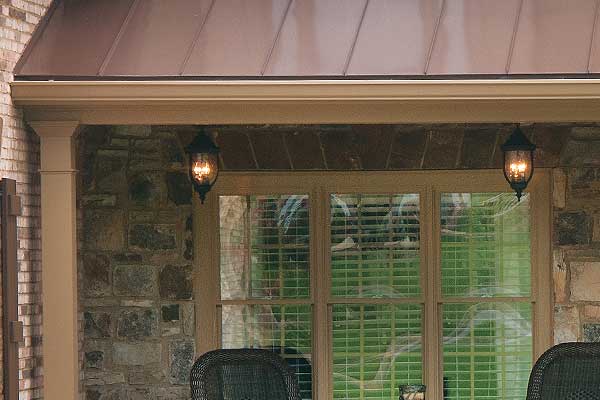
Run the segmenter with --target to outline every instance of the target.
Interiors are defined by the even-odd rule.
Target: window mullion
[[[427,386],[427,397],[435,399],[442,398],[441,377],[441,345],[442,337],[440,319],[440,290],[441,284],[440,269],[440,243],[439,234],[440,230],[439,215],[439,193],[433,191],[430,185],[421,197],[422,220],[421,225],[421,243],[426,242],[422,247],[422,266],[426,275],[423,283],[425,298],[423,341],[424,382]]]
[[[330,356],[331,352],[330,315],[328,301],[330,290],[330,286],[328,270],[328,260],[329,254],[327,250],[329,241],[329,206],[327,194],[321,187],[313,191],[310,206],[310,240],[311,262],[311,293],[313,301],[313,335],[312,339],[313,353],[313,398],[319,400],[327,400],[331,398],[330,384],[331,368]]]

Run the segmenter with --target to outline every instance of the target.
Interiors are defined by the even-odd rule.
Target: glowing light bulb
[[[210,165],[207,163],[195,163],[193,167],[192,172],[195,178],[202,183],[204,181],[208,180],[211,170]]]
[[[526,172],[528,168],[527,163],[526,163],[522,161],[521,162],[511,163],[510,166],[510,174],[511,178],[522,180],[526,179]]]

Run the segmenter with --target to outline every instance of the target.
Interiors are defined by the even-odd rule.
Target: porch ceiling
[[[167,78],[348,77],[364,76],[393,77],[457,76],[464,78],[485,75],[499,77],[503,76],[556,74],[586,76],[600,72],[600,36],[596,34],[598,7],[595,0],[361,0],[132,0],[97,1],[77,0],[57,0],[38,29],[15,70],[16,80]]]

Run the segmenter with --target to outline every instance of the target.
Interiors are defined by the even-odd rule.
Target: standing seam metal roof
[[[600,73],[600,35],[598,31],[599,0],[199,0],[56,0],[31,40],[15,70],[16,79],[198,78],[339,77],[388,77],[498,76],[559,74],[568,75]]]

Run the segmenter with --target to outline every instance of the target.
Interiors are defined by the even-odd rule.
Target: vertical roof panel
[[[137,7],[112,55],[103,74],[111,76],[130,75],[155,75],[160,76],[177,75],[196,34],[206,16],[212,0],[143,0]]]
[[[447,2],[437,33],[429,68],[427,74],[437,75],[450,74],[504,74],[510,50],[510,45],[520,3],[520,0],[453,0]]]
[[[420,75],[424,73],[428,53],[431,43],[436,22],[441,11],[442,0],[370,0],[347,73],[349,75]]]
[[[282,20],[289,4],[289,0],[216,0],[208,16],[204,27],[193,49],[188,62],[183,71],[183,75],[200,76],[217,76],[221,75],[244,76],[259,76],[281,26]]]
[[[334,75],[339,75],[343,73],[362,18],[366,0],[294,0],[265,71],[265,75],[285,76]]]
[[[23,63],[19,73],[25,75],[78,76],[94,76],[98,74],[99,70],[125,19],[132,4],[133,0],[93,1],[84,0],[71,0],[58,3],[49,21],[28,54],[26,62]]]
[[[590,56],[588,68],[590,73],[600,73],[600,10],[600,0],[597,6],[594,24],[594,29],[590,52]]]
[[[524,0],[523,6],[519,21],[509,73],[514,74],[567,73],[581,73],[587,71],[590,45],[595,15],[596,0]]]

